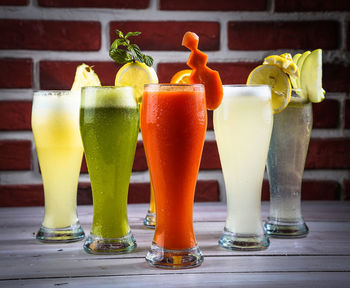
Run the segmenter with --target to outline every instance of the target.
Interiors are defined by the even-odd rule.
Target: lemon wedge
[[[247,84],[263,84],[271,86],[272,102],[272,107],[275,114],[280,112],[287,107],[290,101],[291,97],[291,84],[288,76],[280,68],[275,65],[269,64],[265,64],[257,67],[250,73],[247,80]]]
[[[178,71],[177,73],[172,76],[170,83],[173,84],[188,84],[190,83],[189,78],[192,72],[193,71],[189,69],[185,69],[185,70]]]
[[[301,69],[301,78],[300,76],[301,89],[304,95],[308,97],[310,101],[314,103],[318,103],[324,100],[324,91],[322,87],[322,49],[316,49],[309,54],[304,60],[303,65]]]
[[[122,66],[116,74],[115,83],[116,86],[130,86],[134,87],[135,95],[137,102],[140,103],[142,102],[142,95],[144,87],[144,84],[158,83],[158,79],[157,75],[155,71],[152,67],[147,66],[146,64],[135,61],[135,62],[128,63]]]
[[[297,78],[293,77],[291,78],[290,79],[291,83],[293,88],[296,89],[300,88],[297,85]],[[293,61],[298,68],[297,64],[299,57],[300,59],[301,54],[300,53],[296,53],[298,54],[295,54],[292,58]],[[300,73],[300,69],[298,69],[299,71]],[[299,76],[300,78],[300,74],[299,72]]]
[[[71,90],[74,91],[80,91],[81,87],[88,86],[101,86],[101,83],[98,76],[94,71],[91,66],[88,65],[84,63],[77,67],[74,81]]]

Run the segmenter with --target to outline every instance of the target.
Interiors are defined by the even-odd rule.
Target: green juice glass
[[[83,87],[81,95],[80,122],[80,129],[88,170],[90,177],[93,196],[93,221],[90,234],[84,244],[85,251],[92,254],[117,254],[130,252],[136,248],[136,242],[129,227],[127,215],[127,203],[129,184],[135,153],[139,128],[139,112],[132,87]]]

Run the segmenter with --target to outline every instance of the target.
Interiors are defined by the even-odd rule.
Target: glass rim
[[[226,87],[241,88],[248,87],[246,88],[262,87],[269,87],[271,90],[271,86],[266,84],[226,84],[221,86]]]
[[[61,97],[73,95],[80,93],[80,91],[74,90],[58,90],[51,89],[47,90],[34,90],[33,93],[33,97],[42,96],[48,97],[53,96],[57,96]]]
[[[111,90],[114,89],[125,89],[123,88],[131,89],[129,88],[133,89],[133,87],[131,86],[116,86],[109,85],[105,86],[85,86],[80,89],[84,89],[85,90],[92,89],[96,90],[101,89]]]
[[[144,87],[150,87],[154,86],[155,87],[159,86],[172,87],[170,86],[179,87],[203,87],[204,89],[204,85],[200,83],[189,84],[171,83],[151,83],[147,84],[144,84]]]

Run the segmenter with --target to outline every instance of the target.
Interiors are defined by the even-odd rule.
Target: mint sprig
[[[151,67],[153,64],[153,57],[149,56],[142,53],[138,45],[130,43],[129,37],[139,36],[142,32],[128,32],[125,36],[121,31],[117,29],[116,32],[118,38],[112,43],[109,52],[110,57],[116,62],[120,64],[123,64],[137,61],[141,63],[145,63],[147,66]]]

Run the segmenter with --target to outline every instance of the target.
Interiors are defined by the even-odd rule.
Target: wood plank
[[[83,277],[88,275],[90,277],[125,275],[153,275],[178,273],[178,271],[160,269],[151,267],[143,258],[127,258],[119,259],[115,257],[87,257],[83,259],[72,254],[71,257],[60,258],[47,254],[45,255],[38,255],[29,259],[17,259],[16,263],[10,263],[1,259],[0,264],[2,268],[0,271],[0,279],[18,279],[50,277]],[[202,265],[194,269],[190,269],[180,270],[182,274],[214,273],[218,272],[223,273],[255,273],[259,272],[263,273],[282,272],[350,272],[350,256],[251,256],[241,255],[243,256],[210,257],[206,257]],[[82,250],[77,253],[85,253]]]
[[[68,287],[72,288],[89,287],[101,287],[105,288],[126,287],[132,288],[149,287],[157,288],[170,287],[180,287],[184,288],[203,287],[237,287],[254,288],[258,287],[265,288],[278,288],[282,287],[286,288],[303,287],[331,288],[350,287],[350,273],[346,272],[317,272],[267,273],[195,273],[197,274],[190,273],[184,274],[177,270],[178,273],[162,275],[161,274],[155,275],[112,276],[68,278],[40,279],[10,280],[0,282],[0,287],[25,287],[29,288],[46,287]]]
[[[309,222],[310,233],[306,238],[296,239],[282,239],[270,238],[270,247],[264,251],[239,252],[235,251],[230,251],[223,249],[218,246],[218,240],[223,230],[224,222],[196,222],[194,225],[195,232],[198,243],[204,254],[208,256],[223,255],[309,255],[350,255],[350,222]],[[0,241],[0,255],[11,258],[15,255],[26,255],[31,258],[33,254],[54,253],[61,249],[68,251],[82,250],[83,242],[63,244],[43,244],[35,240],[35,233],[38,227],[28,226],[27,227],[3,228]],[[152,241],[154,230],[148,229],[141,224],[136,225],[132,223],[131,228],[136,239],[138,247],[137,252],[118,256],[119,258],[128,257],[144,257]],[[91,226],[83,226],[87,234]]]

